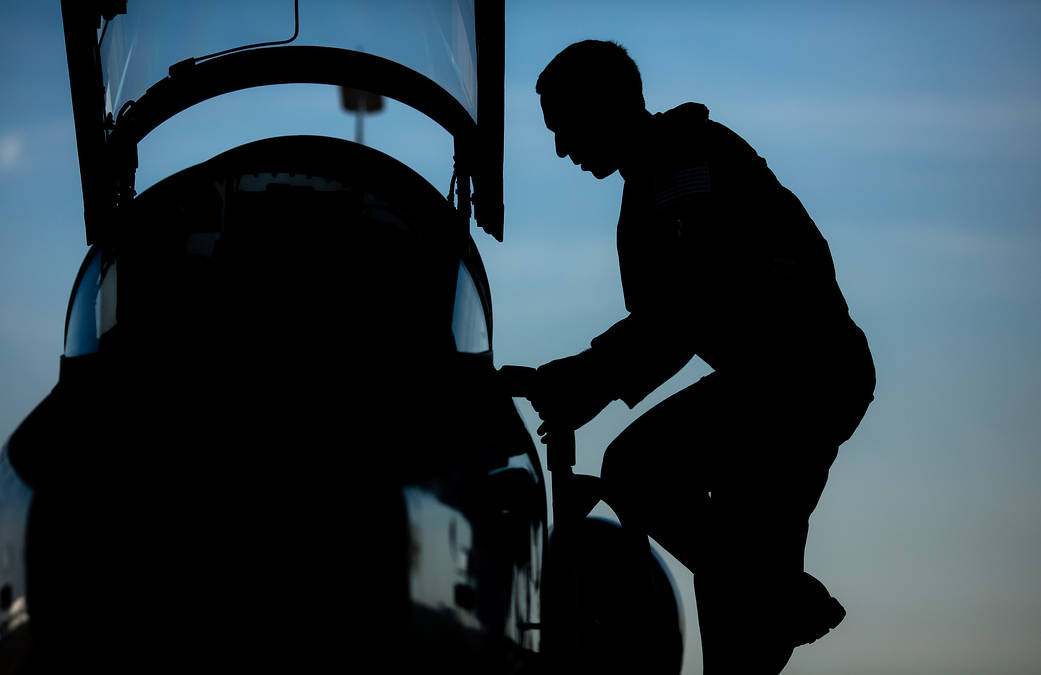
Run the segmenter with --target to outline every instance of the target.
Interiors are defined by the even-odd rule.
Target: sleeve
[[[690,328],[683,322],[650,314],[632,313],[592,340],[590,351],[599,371],[604,374],[604,383],[614,399],[621,399],[631,409],[676,373],[694,356],[695,350]]]
[[[681,281],[691,264],[690,253],[680,240],[679,219],[659,217],[662,210],[655,205],[656,184],[649,180],[627,180],[623,195],[618,234],[619,267],[626,308],[629,314],[591,342],[590,355],[598,372],[603,374],[602,383],[613,399],[620,399],[632,408],[684,366],[695,354],[692,314],[694,290]],[[670,183],[669,197],[682,197],[682,190]]]

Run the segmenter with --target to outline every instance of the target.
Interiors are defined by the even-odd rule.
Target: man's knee
[[[617,439],[611,443],[605,451],[602,461],[600,476],[605,493],[613,492],[613,491],[620,479],[625,473],[621,466],[627,461],[622,450],[621,452],[616,445]]]
[[[606,448],[603,458],[600,477],[605,499],[620,518],[631,512],[642,500],[639,495],[645,489],[648,468],[645,464],[647,460],[646,455],[641,458],[640,448],[635,447],[628,435],[624,432]]]

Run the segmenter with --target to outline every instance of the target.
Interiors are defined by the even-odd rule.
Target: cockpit
[[[203,319],[257,325],[256,337],[287,340],[306,318],[353,326],[351,339],[366,347],[411,345],[441,345],[461,353],[488,353],[491,348],[491,320],[486,278],[469,231],[470,220],[498,239],[502,239],[502,7],[459,0],[428,0],[350,3],[309,0],[213,3],[196,0],[174,4],[142,0],[134,2],[63,3],[88,241],[92,245],[72,294],[67,321],[66,359],[96,352],[128,323],[146,322],[148,331],[193,344],[190,327]],[[451,148],[418,142],[371,147],[347,140],[349,113],[330,101],[347,100],[350,91],[390,100],[451,139]],[[285,85],[322,86],[343,96],[317,98]],[[243,106],[235,96],[279,88],[276,96],[266,91]],[[185,169],[185,156],[201,159]]]

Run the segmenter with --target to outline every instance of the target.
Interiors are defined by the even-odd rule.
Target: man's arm
[[[540,435],[552,430],[581,428],[615,399],[620,399],[632,408],[685,365],[695,353],[688,331],[681,321],[649,318],[631,314],[592,341],[592,347],[576,355],[549,362],[537,369],[535,389],[530,399],[544,424],[537,430]]]
[[[632,313],[592,340],[590,350],[593,361],[602,374],[604,385],[611,393],[611,400],[620,399],[632,408],[686,365],[696,353],[694,339],[688,317],[669,317],[665,315]]]

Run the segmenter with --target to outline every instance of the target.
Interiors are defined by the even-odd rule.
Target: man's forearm
[[[620,399],[631,408],[680,370],[696,353],[689,327],[681,321],[631,314],[592,340],[590,350],[604,379],[604,385],[616,399]]]

